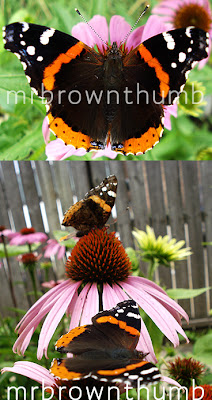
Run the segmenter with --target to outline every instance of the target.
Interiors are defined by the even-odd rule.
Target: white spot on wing
[[[161,378],[161,374],[156,374],[158,375],[155,375],[151,378],[156,379]]]
[[[185,33],[187,37],[191,37],[191,27],[187,27],[189,28],[186,28],[186,32]]]
[[[140,319],[141,318],[139,314],[131,313],[133,312],[128,312],[127,315],[127,317],[135,318],[136,319]]]
[[[194,68],[198,63],[199,62],[195,61],[191,64],[191,68]]]
[[[25,47],[26,43],[25,41],[21,41],[20,43],[23,47],[24,45]]]
[[[25,62],[21,62],[24,70],[24,72],[27,68],[27,64]]]
[[[174,62],[172,62],[171,65],[172,68],[176,68],[177,66],[178,65]]]
[[[180,87],[180,92],[182,92],[184,88],[185,84],[182,84]]]
[[[181,63],[185,61],[186,59],[186,54],[182,52],[180,52],[179,55],[179,62],[181,62]]]
[[[43,57],[42,56],[38,56],[37,59],[37,61],[41,62],[42,60],[43,62]]]
[[[187,51],[189,54],[192,50],[191,46],[190,49],[189,47]]]
[[[35,55],[35,47],[33,46],[28,46],[26,50],[28,54],[32,56]]]
[[[22,25],[22,31],[25,32],[29,29],[29,24],[25,22],[23,22]]]
[[[55,31],[55,29],[51,28],[46,30],[45,30],[41,36],[40,35],[40,40],[41,44],[46,45],[49,43],[50,36],[51,38],[54,35]]]
[[[128,379],[133,380],[137,380],[138,379],[138,375],[129,375]]]
[[[6,41],[3,37],[3,44],[6,44]]]
[[[31,77],[27,75],[26,76],[26,77],[28,81],[29,85],[31,81]]]
[[[156,367],[151,367],[153,368],[146,369],[140,372],[143,376],[144,375],[149,374],[153,372],[158,371],[158,368]]]
[[[162,33],[162,34],[164,38],[167,43],[167,47],[169,50],[173,50],[175,47],[175,43],[174,39],[171,34],[170,34],[166,32]]]
[[[108,191],[108,195],[112,197],[116,197],[116,193],[112,191]]]
[[[31,89],[37,96],[38,94],[38,90],[33,87],[31,87]]]

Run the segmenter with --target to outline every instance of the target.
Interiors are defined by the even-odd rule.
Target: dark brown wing
[[[98,186],[92,189],[86,194],[84,199],[71,206],[65,214],[64,219],[62,223],[65,226],[72,226],[83,234],[87,234],[91,229],[95,227],[102,228],[105,224],[110,216],[112,208],[114,204],[116,196],[117,186],[117,178],[113,174],[102,181]]]
[[[78,358],[58,359],[54,359],[51,366],[50,371],[54,376],[62,380],[72,380],[74,381],[91,377],[92,378],[101,382],[121,382],[128,382],[133,387],[137,387],[139,379],[140,386],[155,383],[161,380],[161,375],[158,369],[155,365],[143,360],[135,359],[104,359],[82,359]]]

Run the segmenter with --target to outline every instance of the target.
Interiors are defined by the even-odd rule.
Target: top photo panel
[[[148,2],[127,0],[108,1],[104,0],[69,0],[47,1],[43,0],[25,1],[6,0],[1,2],[0,23],[3,35],[0,39],[0,160],[110,160],[212,160],[212,62],[211,49],[212,27],[212,3],[208,0],[152,0]]]

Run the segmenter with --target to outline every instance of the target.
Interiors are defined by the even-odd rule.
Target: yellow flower
[[[162,265],[169,266],[171,261],[176,261],[185,259],[192,254],[190,247],[182,248],[185,244],[185,240],[181,240],[177,242],[175,238],[171,239],[166,234],[163,238],[160,234],[156,239],[154,231],[150,226],[146,226],[146,232],[136,229],[132,232],[134,236],[137,241],[140,248],[143,260],[153,263],[161,264]]]

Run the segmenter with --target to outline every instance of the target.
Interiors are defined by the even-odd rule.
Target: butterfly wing
[[[102,347],[109,349],[124,348],[128,350],[134,350],[139,339],[141,326],[141,318],[137,304],[132,300],[128,300],[117,304],[117,306],[109,310],[98,313],[92,319],[93,325],[87,325],[75,328],[60,338],[56,344],[56,350],[62,353],[68,353],[68,352],[79,355],[92,350],[102,350]]]
[[[58,359],[54,359],[51,366],[50,371],[55,377],[64,380],[74,380],[72,381],[88,378],[92,378],[96,380],[109,383],[112,382],[128,382],[133,387],[137,387],[139,379],[141,385],[146,385],[150,383],[156,383],[161,380],[161,375],[157,367],[153,364],[146,361],[137,359],[133,360],[127,359],[88,359],[88,360],[77,358]]]
[[[122,100],[123,105],[121,110],[111,129],[112,147],[115,151],[119,151],[127,154],[132,153],[134,154],[143,153],[154,146],[159,141],[163,132],[164,118],[163,105],[171,105],[182,91],[190,70],[200,61],[208,56],[209,34],[197,28],[191,27],[174,30],[157,35],[145,41],[129,53],[123,60],[125,79],[129,92],[129,101],[133,104],[126,105],[126,99]]]
[[[115,201],[117,188],[117,178],[113,174],[102,181],[98,186],[92,189],[86,194],[84,199],[71,206],[65,214],[62,224],[65,226],[72,226],[76,229],[85,234],[89,232],[93,227],[97,227],[102,228],[110,217],[111,211]]]
[[[24,22],[25,23],[14,23],[6,26],[3,35],[6,50],[11,51],[18,57],[22,64],[29,83],[33,91],[41,97],[45,97],[49,103],[47,106],[49,125],[52,131],[67,144],[72,144],[76,149],[81,147],[89,150],[92,148],[104,148],[108,128],[106,118],[104,118],[102,93],[103,89],[102,77],[103,71],[103,57],[80,41],[71,36],[51,28]],[[94,88],[99,104],[96,108],[96,102],[90,100]],[[88,96],[84,91],[87,90]]]
[[[71,353],[75,355],[80,355],[87,352],[91,351],[95,349],[95,351],[102,350],[103,342],[105,347],[112,349],[114,348],[114,344],[113,340],[102,332],[97,329],[94,325],[87,325],[83,326],[77,327],[61,337],[56,343],[55,349],[61,353]]]
[[[114,342],[114,346],[119,348],[121,347],[130,350],[134,350],[136,347],[139,339],[141,327],[141,319],[138,306],[134,300],[127,300],[120,303],[115,307],[110,310],[100,312],[92,318],[93,325],[100,331],[102,332]]]
[[[169,105],[173,104],[174,99],[180,95],[190,71],[197,63],[208,56],[209,34],[200,29],[192,27],[189,27],[165,32],[155,36],[145,41],[131,52],[125,57],[124,64],[127,69],[127,73],[130,73],[130,69],[134,66],[135,63],[140,64],[136,72],[136,79],[140,87],[151,93],[154,91],[154,97],[155,103],[160,101],[165,105]],[[139,75],[139,68],[140,70],[140,78]]]

